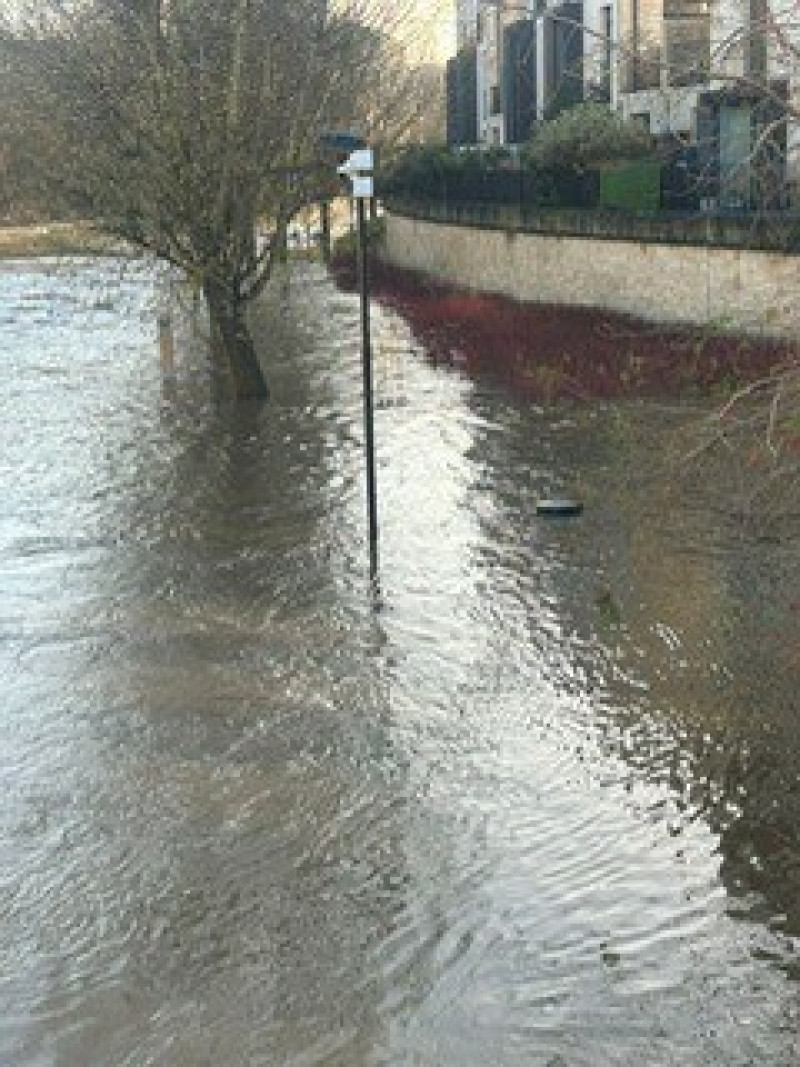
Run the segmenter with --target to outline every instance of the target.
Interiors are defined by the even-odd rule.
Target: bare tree
[[[289,219],[307,199],[319,194],[335,169],[320,147],[323,133],[369,118],[370,87],[382,67],[391,23],[407,14],[406,5],[326,0],[40,0],[29,5],[25,23],[6,27],[3,58],[14,88],[12,136],[17,167],[26,175],[27,191],[42,204],[80,211],[104,229],[176,265],[205,296],[211,321],[213,354],[231,378],[237,396],[265,397],[266,384],[247,326],[246,308],[269,281]],[[253,233],[258,219],[267,220],[267,240],[256,243]]]

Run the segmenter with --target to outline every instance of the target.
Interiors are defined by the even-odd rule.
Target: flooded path
[[[104,261],[0,264],[0,478],[0,1063],[12,1065],[383,1064],[792,1064],[798,1061],[800,946],[800,576],[796,546],[755,542],[700,494],[676,497],[664,480],[663,453],[685,414],[654,405],[544,412],[426,361],[398,316],[375,309],[381,588],[375,596],[367,583],[357,297],[337,293],[318,267],[298,267],[288,295],[265,311],[259,329],[270,338],[271,404],[258,416],[236,416],[213,405],[199,356],[185,344],[190,310],[179,323],[177,381],[160,382],[155,321],[169,282],[146,266]],[[538,496],[566,488],[587,505],[579,521],[550,524],[534,517]]]

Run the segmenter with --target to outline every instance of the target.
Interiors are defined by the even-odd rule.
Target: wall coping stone
[[[718,213],[638,215],[620,211],[589,209],[527,209],[523,206],[476,203],[407,202],[391,199],[385,205],[392,214],[421,221],[514,233],[533,233],[559,237],[586,237],[605,240],[672,245],[737,249],[794,255],[800,255],[800,214],[786,212],[745,216]]]

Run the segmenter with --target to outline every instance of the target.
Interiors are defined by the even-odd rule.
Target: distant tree
[[[13,120],[6,124],[19,168],[26,176],[26,192],[49,210],[59,207],[83,212],[99,226],[176,265],[204,293],[210,316],[213,354],[232,379],[237,396],[264,397],[267,388],[247,325],[246,308],[268,283],[289,219],[336,171],[319,147],[325,130],[377,125],[373,88],[377,79],[398,66],[388,53],[386,27],[403,15],[405,4],[343,0],[97,0],[37,0],[23,29],[6,27],[4,57],[14,89]],[[258,219],[268,220],[268,240],[257,244],[253,233]]]

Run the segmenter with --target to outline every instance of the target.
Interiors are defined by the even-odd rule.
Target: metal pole
[[[158,334],[160,358],[162,375],[166,378],[172,378],[175,372],[174,353],[174,336],[171,317],[167,312],[162,312],[158,317]]]
[[[375,465],[372,365],[370,332],[368,250],[365,199],[358,197],[357,201],[358,229],[359,271],[361,306],[363,385],[367,496],[369,527],[370,577],[374,579],[377,573],[378,561],[378,534]]]
[[[322,200],[320,204],[321,238],[322,258],[325,263],[329,265],[331,258],[331,210],[329,201]]]

